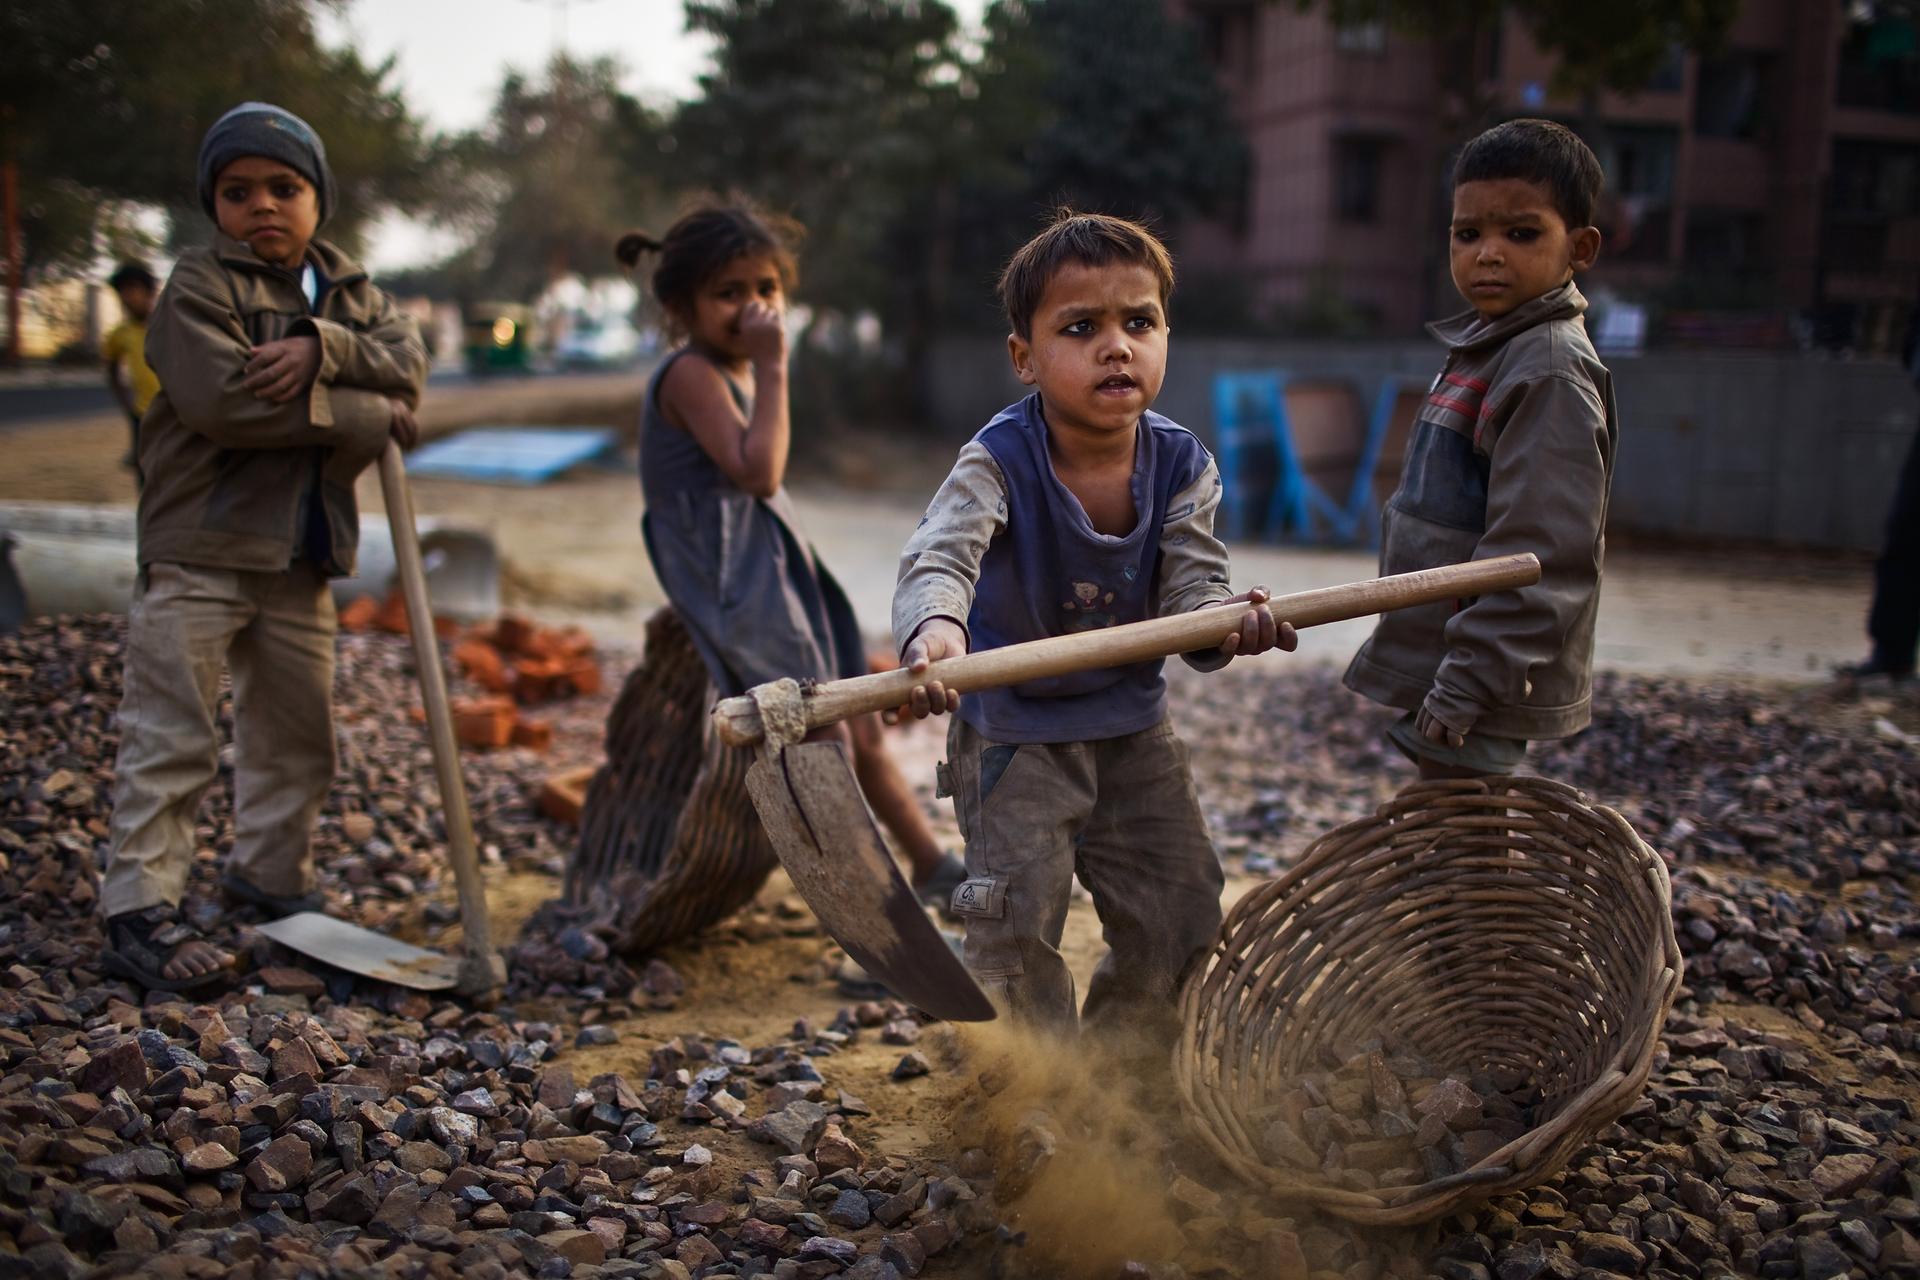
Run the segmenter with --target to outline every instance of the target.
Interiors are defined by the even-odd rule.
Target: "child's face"
[[[123,311],[130,318],[137,321],[144,321],[150,318],[155,300],[155,290],[150,286],[139,283],[129,283],[118,287],[115,291]]]
[[[1117,262],[1098,267],[1070,262],[1053,275],[1032,318],[1030,340],[1011,334],[1008,340],[1014,371],[1022,383],[1039,388],[1051,429],[1102,434],[1131,430],[1158,395],[1164,377],[1169,331],[1156,275],[1144,265]]]
[[[1461,295],[1484,317],[1496,318],[1568,282],[1574,274],[1592,265],[1599,248],[1599,233],[1595,227],[1569,228],[1541,185],[1520,178],[1467,181],[1455,186],[1450,235],[1452,279]]]
[[[250,156],[231,161],[217,176],[214,187],[216,220],[221,232],[245,243],[264,261],[289,268],[300,266],[319,223],[317,192],[308,180],[284,163],[264,157]]]
[[[736,258],[704,281],[693,298],[693,315],[683,318],[691,339],[699,346],[736,361],[748,359],[741,335],[741,316],[749,304],[756,301],[784,314],[786,303],[781,269],[772,255],[760,254]]]

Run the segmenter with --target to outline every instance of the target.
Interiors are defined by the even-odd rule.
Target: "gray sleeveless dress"
[[[693,437],[667,421],[658,404],[659,387],[674,361],[693,354],[683,349],[662,363],[647,387],[640,431],[640,477],[645,506],[641,527],[651,561],[669,600],[684,621],[722,697],[783,677],[826,680],[865,674],[866,666],[858,626],[845,594],[802,537],[784,486],[765,501],[739,490]],[[744,394],[728,379],[728,385],[744,414],[751,411]]]

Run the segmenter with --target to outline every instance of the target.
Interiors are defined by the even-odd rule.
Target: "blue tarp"
[[[616,434],[612,429],[576,427],[473,428],[423,446],[406,458],[409,474],[495,483],[530,485],[542,484],[574,466],[603,457],[613,450]]]

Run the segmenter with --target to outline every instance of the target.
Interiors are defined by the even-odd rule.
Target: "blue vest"
[[[1079,501],[1054,475],[1038,393],[1002,411],[975,438],[995,459],[1008,490],[1006,526],[984,553],[967,626],[973,651],[1142,620],[1159,615],[1160,536],[1173,498],[1203,474],[1210,457],[1196,436],[1161,415],[1146,412],[1139,425],[1131,489],[1138,522],[1128,535],[1113,538],[1094,530]],[[964,696],[958,714],[990,741],[1010,743],[1060,743],[1113,738],[1152,727],[1165,715],[1165,686],[1160,659],[1126,666],[1061,676]]]

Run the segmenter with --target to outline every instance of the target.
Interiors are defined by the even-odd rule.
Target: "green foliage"
[[[441,216],[471,232],[471,244],[451,261],[416,282],[471,302],[482,297],[527,300],[566,273],[601,276],[615,269],[613,247],[620,233],[663,217],[669,201],[665,177],[672,141],[661,118],[619,88],[620,66],[614,59],[578,61],[563,54],[555,57],[537,82],[513,71],[505,78],[486,126],[443,143],[438,154],[445,181],[434,202]]]
[[[1211,66],[1188,25],[1174,18],[1160,0],[1004,0],[997,5],[991,36],[1001,48],[981,93],[983,102],[1025,112],[1037,125],[1025,142],[1022,155],[1026,190],[1043,199],[1121,215],[1154,218],[1223,212],[1242,192],[1248,153]]]
[[[1575,97],[1609,89],[1628,93],[1645,85],[1675,47],[1707,52],[1717,47],[1739,11],[1739,0],[1644,0],[1640,3],[1605,5],[1563,0],[1531,0],[1521,6],[1523,19],[1539,46],[1559,56],[1553,87]]]
[[[715,66],[700,82],[700,95],[682,107],[674,125],[678,169],[694,185],[719,194],[740,193],[797,218],[810,229],[803,266],[806,299],[818,306],[854,310],[873,305],[888,292],[891,263],[874,250],[913,191],[933,181],[952,148],[946,133],[956,124],[959,72],[954,44],[957,26],[952,10],[934,0],[687,0],[688,27],[716,39]]]
[[[1000,325],[989,286],[1005,260],[1057,205],[1142,219],[1171,238],[1188,216],[1231,215],[1243,194],[1248,148],[1193,32],[1158,0],[999,0],[987,11],[982,55],[973,71],[977,91],[970,112],[972,149],[962,166],[955,216],[956,260],[962,287],[942,317],[950,323]]]
[[[28,266],[39,273],[83,266],[99,251],[127,245],[127,204],[161,205],[170,210],[177,238],[198,242],[205,231],[195,192],[194,160],[203,130],[226,109],[247,98],[273,101],[305,117],[324,139],[343,194],[327,235],[352,246],[367,222],[385,206],[416,204],[431,188],[418,125],[391,83],[391,65],[367,65],[354,50],[322,47],[306,0],[62,0],[58,3],[0,4],[0,153],[19,164]]]

